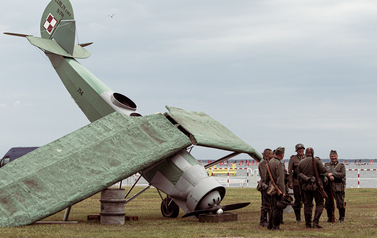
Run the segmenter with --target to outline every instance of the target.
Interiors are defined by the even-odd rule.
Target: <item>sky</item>
[[[377,1],[315,0],[214,1],[175,1],[169,0],[129,1],[111,0],[107,1],[71,0],[76,20],[77,43],[95,42],[87,48],[92,54],[88,59],[78,61],[114,91],[124,94],[137,104],[139,114],[148,115],[157,112],[166,112],[165,105],[196,111],[204,112],[224,125],[240,138],[261,152],[266,148],[274,149],[280,146],[286,147],[285,160],[295,153],[294,147],[298,142],[314,148],[316,157],[328,158],[330,150],[336,149],[340,159],[372,159],[377,157],[373,150],[377,143],[377,83],[375,78],[377,70]],[[13,146],[42,146],[90,123],[66,90],[43,52],[29,44],[25,38],[15,37],[0,34],[0,81],[0,158]],[[41,16],[49,0],[28,1],[11,1],[1,7],[0,14],[0,32],[15,32],[40,36],[39,27]],[[195,147],[192,152],[197,159],[216,159],[230,152]]]

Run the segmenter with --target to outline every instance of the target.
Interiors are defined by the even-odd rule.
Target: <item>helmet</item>
[[[290,205],[293,200],[294,199],[290,196],[286,196],[283,200],[279,201],[277,201],[277,207],[281,209],[285,209],[288,205]]]
[[[284,203],[285,202],[289,204],[292,202],[293,202],[293,200],[292,196],[287,195],[284,199]]]
[[[284,203],[286,202],[281,201],[277,201],[277,207],[281,209],[285,209],[286,208],[288,204]]]
[[[295,147],[296,153],[298,149],[305,149],[304,145],[302,143],[298,143]]]

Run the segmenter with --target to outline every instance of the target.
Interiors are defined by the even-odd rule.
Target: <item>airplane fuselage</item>
[[[140,114],[136,111],[137,107],[135,103],[130,99],[123,95],[115,92],[102,82],[93,74],[83,66],[75,59],[62,56],[50,53],[46,53],[56,71],[67,90],[88,119],[92,122],[109,114],[116,111],[129,116],[140,116]]]

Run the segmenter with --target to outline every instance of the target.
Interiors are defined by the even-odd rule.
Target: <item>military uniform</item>
[[[283,163],[277,158],[276,157],[272,159],[271,159],[268,164],[271,171],[271,174],[273,179],[275,183],[283,194],[287,193],[286,192],[285,187],[285,167]],[[271,204],[272,204],[270,216],[270,223],[269,228],[281,229],[279,227],[282,221],[282,217],[283,209],[279,208],[277,205],[277,201],[281,201],[281,196],[280,196],[276,195],[271,196]],[[267,179],[270,181],[270,178]]]
[[[301,221],[301,217],[300,212],[301,214],[302,200],[299,185],[297,169],[299,163],[303,158],[304,156],[301,157],[297,155],[292,155],[289,161],[288,170],[288,183],[289,185],[293,185],[294,199],[294,205],[293,203],[292,207],[294,210],[296,218],[296,221],[300,222]]]
[[[331,200],[333,196],[336,201],[336,204],[339,211],[339,221],[342,222],[344,221],[345,213],[345,204],[344,200],[345,192],[345,188],[346,170],[344,164],[340,163],[338,161],[334,163],[330,162],[324,164],[327,169],[327,172],[332,174],[335,178],[333,182],[329,180],[328,186],[324,187],[328,197],[326,200],[325,209],[326,207],[328,218],[328,222],[331,222],[332,218],[333,208]],[[333,192],[331,194],[331,187]]]
[[[323,211],[324,207],[324,200],[321,195],[318,186],[315,191],[311,191],[311,188],[308,183],[303,183],[305,182],[300,181],[301,188],[304,200],[304,213],[305,215],[306,227],[312,227],[312,219],[313,201],[314,197],[316,205],[315,213],[313,221],[313,227],[321,228],[318,223],[319,223],[319,219]],[[307,177],[311,178],[312,177],[316,177],[316,174],[313,165],[312,161],[313,157],[311,156],[307,156],[302,160],[300,161],[297,172],[298,174],[303,173]],[[317,156],[314,160],[317,168],[318,174],[326,174],[327,170]],[[321,183],[323,181],[318,181]]]
[[[269,175],[267,170],[266,163],[268,163],[268,159],[264,158],[263,159],[259,164],[258,168],[259,170],[260,180],[257,188],[261,193],[261,208],[260,225],[263,226],[268,226],[268,214],[270,214],[270,205],[271,199],[270,195],[267,194],[267,190],[266,186],[268,185],[268,179]]]

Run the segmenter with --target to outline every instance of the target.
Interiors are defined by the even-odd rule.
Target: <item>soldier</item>
[[[325,174],[327,170],[326,169],[318,157],[314,157],[314,152],[313,148],[308,147],[305,152],[305,159],[301,160],[298,166],[297,172],[300,180],[300,184],[302,193],[304,200],[304,211],[306,226],[308,228],[324,228],[319,225],[319,220],[324,208],[324,200],[319,190],[319,186],[322,181],[318,181],[316,177],[316,173],[313,164],[313,157],[319,175],[320,174]],[[313,227],[312,224],[313,198],[315,199],[316,206],[315,213],[313,221]]]
[[[277,202],[285,198],[286,194],[285,187],[285,169],[284,165],[281,161],[284,157],[285,147],[278,147],[276,150],[276,154],[274,158],[269,161],[268,165],[270,170],[271,176],[274,182],[281,193],[277,192],[271,196],[271,207],[270,220],[269,224],[268,229],[273,230],[281,230],[279,226],[280,226],[282,220],[282,216],[283,210],[280,206],[278,206]],[[269,175],[269,180],[271,179]]]
[[[302,199],[300,191],[299,184],[297,176],[298,176],[297,171],[297,167],[299,163],[303,158],[304,156],[304,152],[305,148],[303,144],[299,143],[295,147],[297,153],[296,155],[292,155],[289,161],[288,170],[288,188],[293,189],[294,195],[294,204],[292,205],[292,209],[293,207],[296,218],[296,222],[297,224],[301,222],[301,215]]]
[[[337,207],[339,211],[339,222],[342,223],[344,222],[345,214],[345,201],[344,203],[345,192],[346,170],[344,164],[338,162],[338,156],[336,150],[330,150],[330,156],[331,162],[326,163],[325,166],[329,175],[330,180],[328,185],[326,188],[327,197],[325,207],[327,211],[328,218],[327,222],[333,222],[333,215],[335,207],[333,205],[335,199]]]
[[[268,215],[270,215],[270,199],[271,201],[270,195],[267,194],[268,181],[268,177],[269,175],[267,171],[266,165],[273,156],[272,150],[268,148],[264,150],[263,155],[263,159],[259,164],[258,168],[259,170],[259,174],[261,178],[257,187],[257,190],[261,192],[261,207],[260,226],[264,227],[268,225]]]

